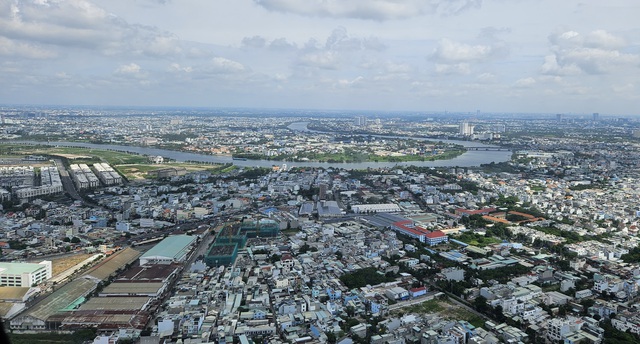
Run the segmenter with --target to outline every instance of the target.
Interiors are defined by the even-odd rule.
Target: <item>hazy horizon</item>
[[[0,102],[9,104],[109,106],[301,109],[315,109],[325,111],[378,111],[486,113],[640,114],[640,26],[636,19],[640,3],[630,0],[615,0],[604,2],[559,1],[451,0],[306,1],[294,0],[241,0],[225,3],[197,0],[0,0]]]

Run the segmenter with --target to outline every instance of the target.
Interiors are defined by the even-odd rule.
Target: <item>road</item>
[[[76,189],[72,179],[71,178],[63,163],[60,159],[54,159],[55,164],[58,169],[64,189],[73,199],[82,201],[82,198]]]

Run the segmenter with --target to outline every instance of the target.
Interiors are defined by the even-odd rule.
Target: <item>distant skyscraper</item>
[[[562,114],[556,114],[556,117],[557,121],[562,121],[562,116],[563,118]]]
[[[459,134],[465,136],[469,136],[474,134],[474,126],[470,124],[466,121],[462,121],[464,122],[460,123],[459,130]]]
[[[358,116],[354,118],[354,126],[363,127],[361,126],[366,126],[367,122],[367,121],[366,117],[362,116]]]
[[[599,119],[599,113],[593,113],[592,116],[593,121],[598,121]]]

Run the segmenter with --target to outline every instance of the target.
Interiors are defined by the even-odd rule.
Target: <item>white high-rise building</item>
[[[474,127],[476,126],[471,125],[469,122],[465,121],[461,123],[460,122],[459,130],[459,134],[465,136],[470,136],[474,134]]]

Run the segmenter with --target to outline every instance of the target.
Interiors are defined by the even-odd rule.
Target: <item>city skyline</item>
[[[0,1],[0,103],[7,104],[239,107],[403,111],[512,112],[636,114],[640,99],[637,90],[640,61],[639,27],[633,20],[640,6],[632,1],[587,2],[521,1],[517,2],[468,0],[452,1],[343,1],[243,0],[223,5],[204,1],[102,1],[24,1]]]

